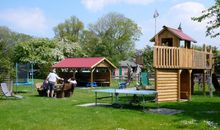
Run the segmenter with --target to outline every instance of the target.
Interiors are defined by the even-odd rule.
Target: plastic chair
[[[90,83],[92,82],[88,82],[86,85],[86,87],[91,87],[89,86],[97,87],[97,83],[95,82]]]
[[[119,85],[119,89],[124,89],[130,84],[127,82],[120,82]]]
[[[15,95],[10,91],[9,90],[6,83],[1,83],[1,84],[2,98],[3,96],[7,98],[12,97],[18,99],[22,99],[23,97],[24,96],[16,95]]]

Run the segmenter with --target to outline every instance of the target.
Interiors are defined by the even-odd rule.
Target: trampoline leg
[[[111,104],[113,104],[113,93],[111,93]]]
[[[144,95],[143,96],[143,111],[145,111],[145,105],[146,103]]]
[[[95,106],[97,106],[97,92],[95,92]]]

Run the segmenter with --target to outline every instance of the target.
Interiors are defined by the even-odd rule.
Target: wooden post
[[[159,70],[155,69],[155,86],[156,92],[158,90],[157,85],[157,81],[158,83],[157,78],[157,71]],[[159,91],[156,96],[158,97],[156,97],[157,101],[158,103],[159,101],[159,97],[158,99]]]
[[[94,67],[91,71],[91,77],[90,81],[91,83],[91,87],[93,87],[93,73],[95,69]]]
[[[203,44],[203,51],[206,52],[207,50],[206,46],[207,45]]]
[[[158,89],[157,86],[157,71],[159,70],[155,69],[155,89],[157,90]]]
[[[112,79],[111,74],[111,70],[112,69],[108,68],[109,74],[109,79],[110,77],[109,82],[109,87],[111,83],[111,77]]]
[[[181,88],[180,90],[181,85],[180,81],[181,75],[182,70],[179,70],[178,73],[178,79],[177,79],[178,81],[177,85],[178,83],[177,90],[177,94],[178,100],[179,102],[181,98],[180,94]]]
[[[188,100],[191,101],[191,95],[192,91],[191,93],[191,87],[193,87],[191,83],[192,82],[191,79],[192,70],[189,70],[189,87],[188,96]]]
[[[214,62],[212,62],[213,57],[212,52],[213,54],[212,49],[214,49],[210,46],[209,56],[209,60],[210,68],[212,69],[213,65]],[[212,74],[212,70],[211,70],[211,76]]]
[[[76,79],[75,75],[76,69],[74,69],[73,72],[73,78]]]

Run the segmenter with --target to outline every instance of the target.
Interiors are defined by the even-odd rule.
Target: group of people
[[[46,79],[43,84],[44,89],[47,90],[47,95],[48,97],[52,97],[54,96],[54,92],[55,86],[57,82],[57,80],[61,80],[64,81],[64,78],[59,77],[56,73],[56,72],[55,68],[54,70],[51,70],[53,71],[49,73]],[[77,80],[76,82],[75,78],[71,77],[73,78],[68,79],[67,81],[71,84],[75,86],[77,85]]]

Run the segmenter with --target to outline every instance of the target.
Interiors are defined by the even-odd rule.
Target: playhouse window
[[[162,38],[162,43],[161,41],[163,47],[164,46],[171,46],[169,47],[173,46],[173,39],[171,38]]]

